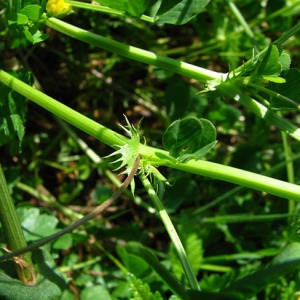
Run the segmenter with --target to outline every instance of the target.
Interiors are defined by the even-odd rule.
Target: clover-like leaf
[[[192,1],[188,0],[165,0],[161,2],[160,0],[161,4],[157,13],[156,17],[158,24],[162,24],[166,23],[170,24],[181,25],[186,23],[199,14],[204,10],[206,6],[211,0],[196,0]]]
[[[205,119],[200,119],[189,117],[184,119],[173,122],[164,134],[162,140],[164,148],[169,151],[170,156],[176,158],[180,162],[186,162],[191,159],[197,160],[207,153],[211,148],[215,146],[216,142],[216,130],[212,123]]]
[[[289,68],[291,60],[290,59],[289,55],[285,53],[279,53],[277,46],[271,45],[267,50],[265,54],[262,59],[258,61],[256,66],[257,70],[256,75],[262,76],[263,78],[268,80],[272,82],[280,83],[284,83],[286,79],[279,77],[279,76],[283,70],[287,70]]]

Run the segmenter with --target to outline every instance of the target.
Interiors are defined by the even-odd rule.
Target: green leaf
[[[255,66],[258,68],[256,74],[262,76],[263,78],[273,82],[280,83],[286,82],[285,81],[285,80],[279,76],[283,70],[285,70],[289,69],[291,61],[289,55],[283,52],[284,53],[279,54],[278,48],[274,45],[271,45],[266,52],[262,59],[258,61],[257,65]]]
[[[196,116],[195,105],[201,102],[201,103],[205,102],[204,99],[201,99],[202,96],[194,89],[188,85],[178,82],[180,83],[173,83],[168,86],[165,92],[165,98],[167,111],[168,115],[172,121],[192,115],[189,114],[194,113]]]
[[[276,83],[285,83],[285,79],[277,76],[264,76],[266,75],[262,76],[263,78],[269,81]]]
[[[299,268],[300,264],[300,243],[292,243],[285,247],[281,253],[277,255],[269,265],[262,270],[257,271],[236,281],[222,290],[221,289],[221,294],[230,295],[240,295],[238,299],[247,299],[255,295],[269,284],[273,283],[281,277]]]
[[[138,17],[142,15],[146,10],[148,6],[148,1],[146,0],[137,0],[139,1],[133,0],[96,0],[101,4],[110,7],[110,8],[118,10],[126,13],[130,15],[131,16]]]
[[[18,207],[17,211],[20,221],[24,230],[25,239],[28,241],[35,241],[52,234],[57,231],[56,226],[58,223],[58,219],[53,215],[42,213],[38,208],[34,208]]]
[[[54,242],[52,247],[56,250],[65,250],[71,248],[73,243],[73,238],[71,233],[70,233],[62,236],[55,241]]]
[[[272,109],[281,110],[286,110],[298,108],[300,104],[299,98],[300,90],[300,84],[299,86],[300,78],[300,73],[298,69],[290,69],[283,73],[283,78],[285,79],[285,83],[279,84],[274,83],[270,84],[269,88],[288,99],[284,99],[283,97],[272,97],[270,101]]]
[[[136,242],[128,242],[125,247],[119,247],[119,251],[121,249],[126,253],[137,256],[147,263],[156,273],[168,286],[173,292],[179,296],[184,299],[185,293],[184,289],[178,281],[170,271],[161,263],[159,261],[152,251],[149,249]],[[122,255],[122,259],[126,261],[126,256]]]
[[[288,54],[283,52],[283,54],[282,52],[279,58],[279,62],[281,66],[282,70],[282,71],[287,70],[290,68],[291,60],[290,54],[289,56]]]
[[[238,300],[251,299],[266,287],[267,285],[272,284],[281,277],[283,277],[299,268],[300,264],[300,243],[292,243],[285,248],[281,253],[277,255],[269,265],[263,269],[246,276],[228,285],[217,293],[202,292],[196,291],[187,291],[188,296],[187,299],[194,300],[198,299],[211,300],[220,300],[225,299]]]
[[[176,158],[181,162],[185,162],[191,159],[199,159],[211,149],[215,145],[216,141],[216,130],[212,123],[205,119],[198,119],[189,117],[184,119],[173,122],[163,135],[162,142],[165,149],[169,151],[170,156]]]
[[[147,283],[143,283],[140,279],[136,278],[133,274],[128,274],[127,276],[127,280],[130,284],[130,288],[132,296],[131,300],[141,300],[139,299],[148,300],[163,300],[163,299],[158,291],[157,291],[153,294],[150,289],[149,285]]]
[[[133,246],[131,242],[130,244],[126,244],[126,246],[125,247],[117,246],[117,250],[118,254],[122,260],[123,263],[128,271],[138,277],[142,277],[147,276],[151,273],[151,270],[147,262],[140,257],[140,256],[135,253],[131,251]]]
[[[27,105],[25,97],[13,91],[9,88],[3,85],[0,85],[0,146],[4,145],[9,143],[10,149],[11,154],[15,154],[21,151],[21,146],[25,132],[25,128],[24,124],[27,110]],[[27,72],[22,69],[18,73],[14,73],[14,76],[30,84],[32,83],[32,79],[31,74]]]
[[[104,299],[111,300],[112,298],[108,290],[105,286],[98,285],[94,285],[92,286],[86,286],[82,291],[80,294],[80,299],[84,299],[95,300]]]
[[[14,267],[12,261],[10,267],[4,268],[6,262],[0,264],[0,299],[11,300],[30,300],[53,299],[58,299],[66,285],[66,279],[56,266],[50,254],[47,252],[39,249],[33,252],[32,256],[33,260],[37,267],[39,272],[39,277],[37,281],[37,284],[33,286],[25,285],[20,281],[16,279],[11,277],[9,273]]]
[[[156,16],[158,24],[162,24],[166,23],[170,24],[181,25],[186,23],[203,11],[206,6],[211,0],[163,0],[158,11]]]
[[[38,30],[32,35],[33,37],[33,44],[39,43],[47,39],[48,37],[48,35]]]
[[[29,21],[27,16],[23,14],[17,13],[11,13],[7,15],[8,25],[16,24],[19,25],[23,25],[28,23],[28,21]]]
[[[22,9],[21,9],[20,13],[27,16],[30,19],[34,21],[38,21],[40,19],[41,11],[41,7],[38,5],[27,5],[27,6]]]
[[[277,46],[271,45],[268,49],[262,60],[259,63],[258,68],[257,75],[276,76],[280,75],[282,68],[281,64],[279,62],[279,54]]]

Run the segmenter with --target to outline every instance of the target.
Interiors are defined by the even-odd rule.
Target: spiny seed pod
[[[67,15],[72,9],[71,5],[67,3],[63,0],[48,0],[47,4],[46,5],[46,9],[49,15],[55,17],[61,17]]]

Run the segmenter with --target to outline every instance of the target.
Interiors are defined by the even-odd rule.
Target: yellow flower
[[[49,0],[46,5],[46,9],[49,14],[54,17],[67,15],[72,9],[71,5],[67,3],[63,0]]]

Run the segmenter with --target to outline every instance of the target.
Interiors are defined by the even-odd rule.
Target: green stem
[[[190,263],[184,249],[180,239],[162,203],[144,172],[140,174],[140,178],[149,196],[153,202],[159,214],[161,219],[164,224],[166,229],[175,248],[179,259],[192,289],[196,290],[200,290],[198,282],[195,276]]]
[[[14,204],[10,195],[1,164],[0,165],[0,220],[2,225],[2,229],[10,252],[26,247],[26,241],[15,209]],[[34,267],[32,262],[30,253],[27,253],[15,259],[17,271],[20,279],[23,283],[31,285],[36,283],[36,275]]]
[[[281,37],[276,40],[276,41],[272,43],[277,46],[280,46],[291,37],[293,36],[300,31],[300,23],[299,21],[296,25],[283,34],[282,35]]]
[[[218,89],[223,95],[226,95],[234,99],[239,102],[249,110],[257,115],[261,118],[275,125],[279,129],[300,142],[300,129],[272,111],[249,96],[245,94],[242,90],[240,86],[242,82],[234,81],[228,81],[219,86]]]
[[[251,81],[247,82],[244,81],[245,85],[252,87],[256,90],[258,91],[262,91],[262,92],[267,94],[270,95],[270,96],[289,103],[295,106],[295,109],[300,110],[300,104],[295,101],[289,98],[271,90],[260,85],[250,82]]]
[[[227,2],[232,12],[235,16],[244,29],[247,35],[254,41],[254,35],[251,29],[241,13],[234,3],[230,0],[227,0]]]
[[[135,161],[134,165],[132,169],[125,180],[115,193],[107,200],[97,207],[91,212],[67,227],[62,230],[51,235],[28,246],[22,247],[11,253],[5,254],[0,257],[0,261],[6,260],[18,255],[32,251],[50,242],[55,240],[60,237],[70,232],[93,219],[109,207],[113,202],[117,200],[127,187],[131,181],[134,177],[139,167],[140,157],[138,156]]]
[[[288,182],[293,183],[295,182],[294,171],[294,164],[292,158],[293,157],[292,152],[287,136],[283,131],[281,134],[282,138],[284,151],[285,155],[286,165],[287,176]],[[289,199],[288,206],[288,213],[291,214],[295,213],[295,202]],[[281,112],[279,112],[278,113],[281,117]],[[290,218],[290,220],[296,219],[294,218]]]
[[[46,194],[48,191],[41,192],[42,188],[36,187],[38,188],[33,188],[19,181],[16,185],[17,188],[25,192],[38,199],[40,199],[44,202],[52,206],[63,213],[65,215],[71,217],[69,218],[79,219],[83,217],[83,215],[79,213],[77,213],[73,211],[64,205],[60,204],[54,196],[50,194],[51,193]]]
[[[224,74],[212,71],[190,64],[180,61],[135,47],[124,44],[90,32],[67,23],[61,20],[53,18],[46,19],[46,25],[62,33],[81,41],[128,58],[147,64],[156,66],[166,70],[204,82],[211,80],[221,80],[226,77]]]
[[[67,0],[66,2],[67,2],[73,7],[89,10],[94,11],[92,12],[97,12],[111,14],[119,16],[125,16],[127,15],[123,12],[106,6],[102,6],[93,4],[76,1]],[[151,17],[146,15],[143,15],[139,18],[142,20],[147,22],[154,23],[154,18]]]
[[[40,106],[62,119],[92,136],[98,139],[102,142],[114,148],[117,145],[124,145],[127,139],[121,135],[94,121],[70,108],[56,100],[37,90],[31,87],[25,83],[6,72],[0,69],[0,81],[22,95],[31,100]]]
[[[214,206],[218,205],[222,202],[226,200],[231,201],[229,200],[234,199],[233,195],[239,192],[240,192],[244,189],[246,189],[242,186],[238,186],[221,195],[209,203],[198,208],[192,212],[191,216],[196,216],[200,214],[205,213],[205,211]],[[262,174],[265,176],[269,176],[287,166],[288,163],[292,163],[299,159],[300,159],[300,154],[299,154],[289,159],[279,163],[266,171]],[[289,213],[293,213],[293,211],[289,211]]]
[[[100,165],[103,161],[103,159],[93,150],[74,132],[67,123],[58,118],[56,118],[57,121],[63,129],[63,130],[67,132],[67,133],[79,147],[95,164]],[[115,186],[119,188],[122,184],[122,183],[113,172],[112,172],[108,169],[106,168],[100,171],[115,185]],[[134,200],[137,205],[143,206],[143,207],[148,210],[152,210],[148,206],[139,196],[135,195],[132,194],[129,190],[125,190],[124,193],[130,198]]]
[[[262,191],[284,198],[291,199],[295,201],[300,201],[300,186],[239,169],[207,161],[190,161],[186,163],[177,163],[172,161],[169,157],[168,152],[155,148],[147,146],[141,144],[139,148],[140,155],[147,160],[153,165],[162,165],[192,173],[230,182],[235,184]],[[50,97],[35,89],[9,74],[0,69],[0,82],[4,83],[29,99],[83,131],[116,149],[116,144],[121,146],[126,143],[127,139],[121,135],[71,109]],[[288,128],[297,139],[300,136],[299,129],[288,122]],[[260,106],[249,97],[253,110],[263,115],[264,111],[260,111]],[[281,122],[283,120],[284,124],[287,125],[283,119],[277,116],[276,118]],[[229,96],[231,90],[228,86]],[[238,94],[234,93],[233,98]]]
[[[258,174],[240,169],[222,165],[215,163],[207,161],[200,160],[198,161],[190,161],[184,164],[180,163],[177,164],[172,162],[159,163],[156,161],[157,165],[163,165],[180,170],[221,180],[233,183],[239,185],[257,190],[266,192],[276,196],[300,202],[300,186]],[[164,155],[168,155],[165,152]]]

